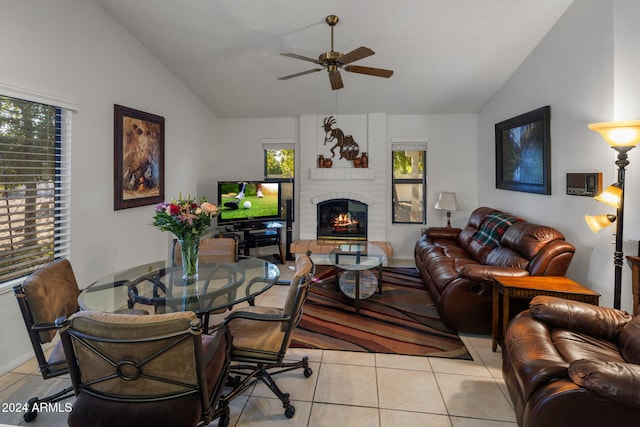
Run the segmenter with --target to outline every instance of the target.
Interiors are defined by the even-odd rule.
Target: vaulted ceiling
[[[217,115],[222,118],[292,117],[302,114],[347,114],[371,112],[406,114],[477,113],[531,52],[574,0],[208,0],[96,0],[124,27]],[[334,30],[334,49],[346,53],[361,46],[370,47],[376,54],[353,63],[357,65],[391,69],[395,72],[389,79],[341,71],[344,88],[331,91],[327,70],[323,70],[287,80],[278,80],[279,77],[316,68],[316,64],[279,55],[288,51],[314,59],[331,48],[331,33],[325,17],[334,14],[340,19]]]

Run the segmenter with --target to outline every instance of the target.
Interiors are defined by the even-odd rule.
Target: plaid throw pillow
[[[473,238],[481,245],[490,249],[494,249],[500,246],[500,241],[503,234],[511,225],[523,221],[519,218],[502,213],[497,213],[495,214],[489,214],[476,233],[475,233]]]

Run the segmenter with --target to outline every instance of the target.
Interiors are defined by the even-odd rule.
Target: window
[[[52,261],[69,255],[70,231],[70,132],[71,111],[63,108],[0,95],[0,284],[25,276],[42,266]]]
[[[424,148],[412,144],[412,147],[404,147],[405,144],[393,144],[392,157],[393,167],[392,186],[392,223],[409,223],[426,224],[426,219],[426,143]]]
[[[275,180],[284,180],[289,181],[294,178],[294,170],[295,166],[294,159],[294,149],[283,149],[265,148],[265,178]]]
[[[283,202],[283,211],[286,210],[285,200],[291,200],[292,211],[293,209],[295,168],[295,146],[293,142],[266,142],[263,141],[265,179],[269,181],[281,182],[281,195]],[[286,215],[286,211],[282,213],[283,219]],[[293,220],[293,210],[290,218]]]

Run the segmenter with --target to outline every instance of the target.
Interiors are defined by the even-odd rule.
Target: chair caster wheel
[[[32,421],[37,417],[38,413],[34,409],[39,400],[37,397],[32,397],[34,398],[29,399],[27,403],[28,403],[28,411],[23,415],[23,419],[27,422],[31,422]]]
[[[310,368],[305,368],[303,372],[305,378],[309,378],[313,373],[313,370]]]
[[[224,415],[220,417],[218,424],[219,427],[228,427],[230,420],[229,416]]]
[[[37,417],[38,413],[36,411],[32,411],[30,412],[26,412],[23,416],[24,421],[27,422],[27,423],[32,421]]]
[[[295,412],[295,407],[291,405],[285,409],[285,415],[287,418],[291,418],[294,416]]]
[[[231,377],[233,376],[228,376],[226,383],[227,386],[234,388],[238,386],[241,382],[241,377],[239,376]]]

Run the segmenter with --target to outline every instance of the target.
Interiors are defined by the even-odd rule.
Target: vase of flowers
[[[178,239],[180,246],[183,271],[183,279],[190,283],[197,280],[198,276],[198,270],[199,248],[200,239],[196,238],[191,238],[187,239]]]
[[[192,283],[198,280],[198,268],[199,246],[200,241],[210,226],[213,218],[218,214],[217,206],[208,202],[206,198],[202,197],[197,201],[189,196],[185,198],[180,194],[178,200],[173,200],[169,203],[164,203],[156,207],[153,219],[153,225],[162,231],[169,231],[176,237],[180,244],[182,258],[183,278],[186,283]]]

